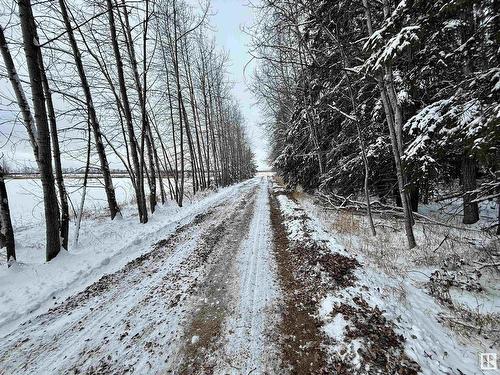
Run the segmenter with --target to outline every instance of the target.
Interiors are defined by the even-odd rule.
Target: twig
[[[448,234],[446,234],[443,239],[440,243],[436,248],[436,249],[433,250],[433,253],[435,253],[442,245],[448,238]]]

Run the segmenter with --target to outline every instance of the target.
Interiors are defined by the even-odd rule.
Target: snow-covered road
[[[112,373],[203,373],[209,369],[218,373],[226,373],[232,369],[238,374],[271,368],[278,361],[272,350],[263,346],[271,333],[271,321],[276,319],[277,285],[274,274],[269,219],[268,182],[266,178],[256,179],[242,186],[236,195],[231,195],[194,217],[192,221],[179,227],[173,234],[166,231],[165,238],[153,245],[150,251],[132,261],[117,272],[106,275],[83,291],[75,295],[43,314],[34,317],[0,340],[0,373],[11,374]]]
[[[65,260],[38,265],[18,264],[18,269],[4,271],[4,280],[15,274],[19,288],[0,286],[0,302],[7,301],[10,305],[0,305],[0,375],[43,374],[320,374],[332,373],[353,374],[479,374],[474,348],[462,345],[449,329],[427,316],[427,306],[438,307],[424,291],[412,291],[413,304],[406,304],[385,295],[384,289],[394,288],[394,280],[369,265],[351,249],[343,248],[313,213],[315,209],[305,209],[300,201],[269,177],[262,176],[216,191],[172,215],[155,213],[151,226],[133,227],[124,219],[112,238],[123,238],[115,245],[108,239],[94,255],[111,248],[109,259],[90,261],[81,252],[85,272],[74,262],[59,274],[44,273],[44,287],[36,291],[36,279],[23,276],[57,269]],[[53,294],[49,293],[60,279],[67,281]],[[116,223],[106,223],[99,234],[113,228]],[[108,237],[95,235],[99,241]],[[32,312],[32,303],[39,306]]]
[[[224,336],[226,341],[224,345],[226,362],[218,372],[226,374],[248,374],[252,372],[261,373],[278,373],[279,355],[271,337],[267,334],[271,331],[271,327],[279,320],[278,302],[280,293],[276,273],[276,265],[272,248],[272,233],[270,221],[269,193],[266,185],[261,185],[257,197],[253,216],[247,237],[241,245],[236,270],[238,284],[234,310],[227,322]]]

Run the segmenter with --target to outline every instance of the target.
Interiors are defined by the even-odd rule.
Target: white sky
[[[252,59],[248,51],[249,38],[245,33],[241,31],[241,26],[251,26],[254,22],[255,12],[251,8],[247,6],[247,0],[212,0],[212,8],[216,13],[212,19],[212,24],[216,29],[216,35],[217,43],[220,48],[224,48],[230,55],[231,65],[229,70],[230,78],[235,84],[234,90],[234,94],[238,100],[247,125],[247,131],[253,146],[256,157],[257,164],[259,169],[268,169],[269,167],[267,160],[267,147],[268,143],[265,131],[258,125],[261,122],[259,108],[255,105],[256,99],[248,89],[247,84],[252,78],[254,64],[252,61],[245,69],[245,65]]]

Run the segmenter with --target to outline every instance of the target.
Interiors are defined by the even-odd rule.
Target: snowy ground
[[[477,230],[482,227],[487,227],[494,218],[494,208],[483,209],[482,220],[470,229],[463,229],[427,224],[416,224],[415,229],[418,247],[410,251],[405,248],[405,239],[401,221],[376,217],[375,221],[378,233],[376,239],[370,235],[368,224],[363,215],[325,210],[317,205],[313,197],[301,193],[297,199],[309,215],[311,229],[330,244],[332,251],[347,249],[351,256],[355,256],[362,265],[354,274],[358,280],[358,284],[343,290],[341,295],[334,293],[328,295],[322,303],[321,313],[330,328],[327,332],[331,337],[342,336],[343,327],[350,325],[341,316],[329,313],[334,305],[355,295],[363,296],[370,304],[384,310],[384,316],[396,322],[396,331],[405,337],[405,350],[409,357],[417,362],[424,374],[479,374],[496,373],[480,370],[478,358],[481,353],[498,352],[500,340],[500,279],[496,270],[483,268],[479,280],[480,292],[454,286],[450,287],[448,304],[441,299],[430,295],[428,285],[430,275],[436,270],[447,269],[450,276],[457,280],[463,279],[459,269],[453,269],[455,262],[461,262],[465,275],[470,276],[474,268],[494,261],[491,254],[498,253],[499,242],[496,237]],[[421,206],[426,215],[460,225],[459,219],[451,218],[451,212],[443,212],[442,205]]]
[[[0,270],[2,309],[0,352],[0,374],[48,374],[73,372],[96,373],[120,373],[128,370],[137,373],[189,372],[213,367],[220,374],[246,366],[250,369],[270,369],[277,361],[277,355],[261,345],[267,344],[277,306],[278,287],[273,276],[267,180],[264,176],[219,191],[177,212],[168,207],[154,215],[152,222],[147,225],[136,224],[132,215],[123,219],[122,231],[105,220],[89,221],[94,240],[89,246],[82,245],[82,253],[69,252],[46,264],[18,264],[13,268]]]
[[[43,253],[43,236],[34,220],[16,229],[21,250],[20,262],[10,268],[0,267],[0,374],[60,374],[64,373],[113,374],[121,373],[184,374],[373,374],[489,374],[479,369],[478,353],[496,351],[491,339],[463,337],[438,317],[451,313],[425,290],[422,273],[428,272],[430,262],[419,268],[407,257],[399,258],[405,242],[382,234],[375,243],[368,243],[362,235],[366,229],[353,218],[338,217],[318,207],[310,196],[288,194],[267,176],[259,176],[251,180],[200,196],[181,209],[169,204],[157,210],[147,225],[138,224],[134,206],[123,206],[123,218],[113,223],[103,215],[87,218],[82,226],[81,245],[47,263],[29,252]],[[498,300],[490,289],[481,305],[486,315],[497,311]],[[369,255],[373,248],[380,248],[384,240],[394,248],[394,254],[384,248],[383,267]],[[470,297],[457,293],[453,301],[461,299],[470,302]]]
[[[79,245],[75,248],[70,240],[70,252],[61,252],[57,258],[49,263],[44,263],[44,230],[36,216],[30,217],[29,224],[15,229],[16,240],[17,264],[7,270],[4,263],[0,269],[0,334],[5,327],[15,326],[19,319],[26,319],[27,314],[43,310],[52,304],[54,297],[58,300],[84,288],[104,274],[118,270],[128,262],[148,251],[152,243],[175,231],[178,226],[191,222],[197,215],[220,203],[239,196],[242,189],[247,189],[248,182],[241,185],[228,187],[197,201],[189,202],[181,209],[171,202],[157,210],[146,225],[139,224],[135,207],[131,205],[123,205],[122,210],[123,217],[110,221],[105,214],[83,220],[80,235]],[[13,215],[22,210],[16,210],[23,204],[16,200],[13,204]]]
[[[11,213],[11,219],[15,230],[18,231],[34,225],[43,223],[43,218],[44,212],[41,183],[38,178],[16,178],[6,180],[6,186],[8,194]],[[106,197],[101,180],[96,178],[90,178],[88,184],[85,206],[85,212],[89,215],[98,212],[105,214],[107,205]],[[132,184],[128,177],[114,177],[113,182],[115,189],[116,198],[119,205],[126,205],[133,201],[134,194]],[[83,178],[74,177],[70,176],[65,178],[65,185],[68,193],[71,210],[78,207],[81,199]]]
[[[411,280],[387,275],[369,266],[369,261],[358,254],[357,258],[361,265],[352,274],[357,280],[354,284],[340,290],[332,290],[327,292],[320,305],[319,314],[325,323],[324,331],[334,342],[329,349],[333,357],[340,356],[345,361],[344,355],[351,356],[353,372],[364,373],[361,366],[364,364],[358,353],[360,349],[368,346],[367,339],[359,337],[355,340],[346,339],[346,333],[352,323],[350,313],[340,313],[335,307],[342,305],[356,307],[355,298],[362,298],[372,307],[384,311],[383,315],[389,320],[395,322],[394,331],[404,337],[406,355],[420,365],[423,374],[480,374],[478,353],[488,351],[487,347],[472,344],[466,345],[460,343],[460,338],[437,321],[436,315],[444,309],[421,288],[414,286]],[[308,220],[304,223],[302,219],[303,212],[301,206],[284,195],[279,195],[280,202],[286,215],[290,219],[288,228],[291,238],[299,239],[308,234],[318,241],[326,243],[332,252],[344,255],[355,255],[354,251],[346,251],[339,241],[325,231],[322,222],[313,214],[314,210],[308,211]],[[402,294],[404,294],[404,300],[398,299]]]

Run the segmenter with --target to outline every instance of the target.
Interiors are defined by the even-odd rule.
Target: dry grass
[[[293,198],[293,199],[297,200],[297,201],[301,199],[305,196],[304,192],[300,191],[293,191],[291,194]]]
[[[500,343],[500,313],[486,313],[471,309],[467,306],[459,304],[455,304],[452,313],[447,315],[441,314],[439,317],[440,320],[458,334],[466,338],[473,339],[479,336],[490,339],[495,343]]]
[[[278,175],[274,175],[273,178],[274,179],[276,184],[280,186],[286,186],[286,184],[282,177]]]
[[[436,225],[418,223],[413,227],[418,246],[413,249],[408,249],[404,228],[402,221],[394,218],[375,218],[377,236],[372,236],[369,227],[368,220],[364,216],[348,211],[323,211],[318,213],[323,216],[325,222],[331,223],[331,229],[343,245],[364,255],[385,271],[401,271],[405,262],[408,267],[439,267],[451,259],[461,259],[467,264],[474,264],[478,262],[489,263],[495,254],[500,254],[500,242],[485,232],[475,232]]]
[[[381,217],[377,215],[374,219],[378,235],[372,237],[367,217],[355,212],[326,209],[319,209],[312,197],[301,192],[292,192],[292,197],[303,204],[306,210],[312,210],[334,235],[341,245],[347,249],[363,256],[367,262],[389,275],[394,275],[400,282],[386,291],[403,304],[408,304],[407,288],[402,281],[420,274],[418,279],[422,280],[422,275],[429,276],[433,269],[438,269],[445,265],[460,263],[466,272],[484,264],[497,262],[500,257],[500,242],[496,236],[481,231],[455,228],[433,224],[415,223],[414,232],[418,246],[413,249],[408,249],[403,220],[392,217]],[[482,336],[494,345],[500,343],[500,313],[475,310],[473,306],[466,306],[454,301],[447,311],[446,316],[441,317],[442,322],[461,335],[470,338]],[[489,286],[483,297],[494,298],[500,291],[498,283],[500,272],[492,267],[481,268],[483,284]],[[415,284],[424,287],[423,280]]]
[[[500,255],[500,241],[493,235],[484,232],[453,228],[438,225],[417,223],[413,228],[418,246],[412,250],[408,249],[403,222],[399,219],[376,216],[375,220],[377,235],[372,237],[367,218],[352,212],[314,209],[312,198],[307,196],[300,200],[317,214],[322,222],[328,224],[330,230],[344,247],[363,256],[367,262],[389,275],[393,275],[402,280],[415,277],[417,274],[429,276],[431,271],[452,264],[461,264],[462,271],[466,273],[484,264],[497,262]],[[457,301],[453,301],[442,321],[463,336],[469,337],[482,333],[494,342],[500,342],[498,326],[500,325],[500,314],[476,310],[471,306],[460,305]],[[498,293],[498,282],[500,273],[494,267],[486,267],[481,269],[483,285],[489,285],[491,290],[480,293],[491,299]],[[407,292],[403,284],[390,291],[401,303],[407,302]]]
[[[360,218],[353,213],[348,211],[340,211],[335,218],[333,226],[336,232],[342,234],[355,234],[359,233],[360,227]]]

